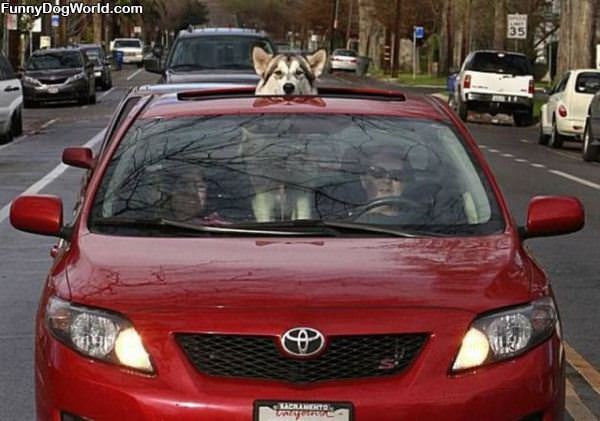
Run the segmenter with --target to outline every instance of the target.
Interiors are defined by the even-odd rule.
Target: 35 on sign
[[[507,38],[514,39],[527,39],[527,14],[508,14],[507,17]]]

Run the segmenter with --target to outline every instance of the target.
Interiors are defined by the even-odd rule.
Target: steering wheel
[[[389,206],[399,209],[407,209],[419,210],[428,208],[427,204],[422,203],[415,200],[399,196],[387,196],[372,199],[365,204],[354,209],[349,215],[352,220],[357,220],[365,214],[374,209]]]

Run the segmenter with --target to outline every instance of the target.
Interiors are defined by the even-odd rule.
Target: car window
[[[357,55],[355,51],[351,50],[335,50],[332,55],[341,56],[356,57]]]
[[[12,67],[4,55],[0,55],[0,80],[3,80],[10,79],[14,78],[14,73]]]
[[[114,42],[114,48],[141,48],[141,42],[138,40],[118,40]]]
[[[90,225],[107,218],[166,219],[185,221],[189,213],[179,213],[184,195],[190,203],[199,195],[189,194],[195,175],[201,179],[205,198],[197,210],[204,218],[213,215],[228,223],[251,223],[308,219],[329,220],[354,220],[372,225],[411,226],[458,235],[497,232],[503,225],[500,213],[486,180],[452,129],[442,123],[380,117],[312,115],[279,115],[275,116],[241,116],[193,117],[139,121],[130,129],[113,156],[94,200]],[[402,188],[402,204],[407,206],[406,213],[371,215],[372,207],[384,209],[391,194],[385,184]]]
[[[50,69],[73,68],[83,67],[83,55],[77,51],[72,51],[74,52],[47,53],[39,55],[34,55],[30,57],[27,63],[27,70],[43,70]]]
[[[555,93],[559,93],[564,91],[569,80],[570,76],[570,72],[567,72],[559,82],[556,87],[556,89],[552,92]]]
[[[244,36],[202,36],[200,37],[191,37],[179,39],[175,45],[168,67],[171,68],[190,66],[203,69],[226,69],[253,70],[252,53],[253,46],[259,46],[269,53],[273,53],[274,51],[270,43],[266,39]]]
[[[100,60],[104,58],[104,52],[99,48],[90,48],[83,50],[88,59],[92,61],[96,61],[100,59]]]
[[[525,56],[505,53],[487,52],[479,52],[474,54],[466,68],[466,70],[485,72],[509,74],[522,76],[523,75],[532,75],[532,70],[529,61]]]
[[[591,94],[595,94],[600,88],[600,73],[594,72],[586,72],[578,74],[575,85],[575,91],[578,93]]]

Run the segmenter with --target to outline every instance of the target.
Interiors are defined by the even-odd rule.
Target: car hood
[[[224,83],[239,84],[256,85],[260,79],[256,74],[248,71],[212,71],[192,71],[180,72],[166,71],[164,80],[168,83]]]
[[[24,75],[34,78],[42,78],[48,80],[57,79],[61,79],[75,75],[83,72],[83,68],[70,68],[66,69],[60,69],[38,70],[27,70]]]
[[[58,293],[79,303],[128,313],[137,310],[167,311],[204,308],[255,308],[366,307],[389,308],[410,306],[461,309],[474,312],[525,302],[531,298],[530,283],[531,271],[526,258],[508,235],[462,239],[425,238],[419,239],[379,238],[328,239],[218,238],[135,238],[87,234],[72,244],[70,256],[66,262],[68,285],[63,284]]]

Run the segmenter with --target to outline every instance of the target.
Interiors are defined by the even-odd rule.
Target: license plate
[[[353,421],[352,412],[352,405],[348,403],[305,402],[289,401],[262,401],[254,403],[254,421]]]
[[[102,74],[102,72],[100,71],[96,71],[95,73],[95,77],[100,77]]]
[[[48,93],[53,94],[55,94],[59,92],[59,89],[54,87],[50,88],[48,88]]]
[[[493,95],[492,97],[492,101],[497,102],[504,102],[506,101],[506,97],[502,95]]]

